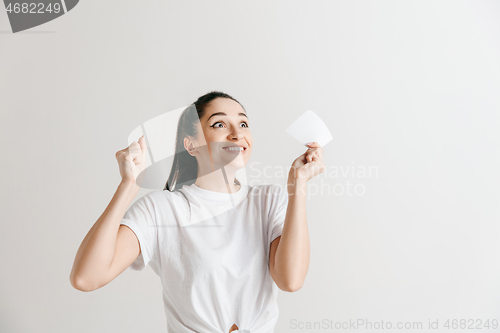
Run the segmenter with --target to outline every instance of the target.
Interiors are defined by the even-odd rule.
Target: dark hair
[[[175,148],[175,153],[170,174],[166,184],[164,190],[174,191],[181,188],[185,185],[194,184],[198,176],[198,166],[196,158],[188,153],[184,146],[184,138],[188,136],[197,137],[197,125],[205,113],[208,105],[216,98],[229,98],[240,104],[245,111],[244,107],[236,99],[225,93],[218,91],[212,91],[200,97],[192,104],[183,111],[179,119],[177,130]],[[239,181],[235,179],[236,183],[240,185]]]

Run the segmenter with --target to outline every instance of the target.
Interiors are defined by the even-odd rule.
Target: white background
[[[12,34],[5,9],[0,9],[0,124],[1,128],[0,235],[2,266],[0,277],[0,332],[166,332],[160,280],[149,267],[138,273],[129,269],[101,289],[86,294],[72,288],[68,278],[80,242],[108,204],[120,181],[115,152],[126,147],[129,132],[149,119],[188,104],[211,90],[223,90],[239,100],[249,113],[254,143],[251,161],[257,169],[287,167],[306,149],[284,131],[307,108],[319,114],[335,137],[325,148],[326,173],[310,181],[310,185],[362,184],[364,195],[332,194],[321,192],[309,196],[307,204],[311,246],[311,264],[304,287],[296,293],[279,292],[280,317],[275,332],[312,332],[292,326],[294,322],[369,320],[373,322],[423,322],[439,319],[440,332],[446,319],[500,319],[500,150],[498,129],[500,124],[500,1],[97,1],[83,0],[68,15],[21,33]],[[327,170],[375,166],[379,173],[368,177],[336,176]],[[287,179],[279,176],[260,180],[284,185]]]

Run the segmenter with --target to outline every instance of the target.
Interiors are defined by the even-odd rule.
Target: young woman
[[[168,332],[241,332],[264,333],[273,332],[278,318],[277,288],[290,292],[297,291],[302,287],[308,270],[310,251],[306,212],[306,182],[324,171],[323,150],[317,143],[311,143],[308,150],[294,161],[289,173],[286,190],[277,185],[243,185],[236,179],[235,172],[247,164],[253,148],[249,117],[241,104],[228,94],[214,91],[202,96],[182,113],[177,130],[176,151],[170,176],[163,191],[153,191],[142,197],[129,207],[138,192],[137,177],[145,168],[146,146],[144,136],[116,154],[122,180],[109,205],[88,233],[77,252],[70,278],[73,287],[82,291],[91,291],[106,285],[130,266],[133,270],[141,270],[149,264],[161,279]],[[270,144],[269,149],[278,149]]]

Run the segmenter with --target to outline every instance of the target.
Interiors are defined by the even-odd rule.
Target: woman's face
[[[208,106],[204,115],[200,120],[198,127],[198,136],[191,142],[197,148],[195,154],[199,165],[203,164],[212,170],[216,170],[222,167],[230,167],[236,170],[244,167],[247,163],[250,157],[252,149],[252,138],[249,126],[249,121],[244,110],[240,104],[229,98],[215,98]],[[189,145],[189,141],[185,140],[185,145]],[[242,151],[240,147],[244,147]]]

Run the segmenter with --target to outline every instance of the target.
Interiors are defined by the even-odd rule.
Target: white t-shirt
[[[281,235],[288,202],[287,189],[275,184],[252,186],[244,185],[236,192],[232,194],[209,191],[191,183],[177,191],[153,191],[140,198],[129,207],[121,223],[129,227],[136,235],[140,243],[141,253],[130,267],[135,270],[141,270],[149,264],[161,279],[168,332],[175,333],[190,332],[201,332],[228,333],[233,323],[239,327],[238,332],[273,333],[279,314],[277,303],[278,288],[271,277],[269,267],[270,242]]]

